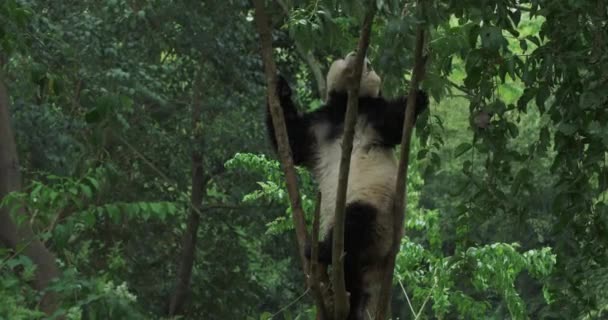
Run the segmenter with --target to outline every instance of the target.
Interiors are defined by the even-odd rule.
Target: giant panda
[[[397,160],[393,149],[401,140],[407,97],[401,97],[391,100],[383,98],[380,93],[381,80],[366,58],[363,68],[360,86],[359,103],[347,190],[345,221],[345,255],[344,260],[346,289],[350,295],[350,305],[349,320],[361,320],[374,313],[382,281],[383,266],[389,253],[393,238],[393,216],[392,212],[397,172]],[[355,53],[350,52],[345,58],[334,61],[327,74],[328,97],[324,105],[314,111],[303,114],[299,113],[292,99],[292,91],[285,79],[279,75],[276,90],[284,115],[294,163],[310,170],[321,191],[319,262],[325,265],[332,264],[332,236],[345,115],[348,97],[347,90],[347,74],[355,60]],[[428,96],[422,91],[417,91],[416,115],[428,107]],[[268,107],[267,125],[269,135],[276,152],[277,143],[270,113]],[[307,256],[310,260],[310,244],[307,244]]]

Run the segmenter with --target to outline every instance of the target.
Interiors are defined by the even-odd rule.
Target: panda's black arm
[[[394,146],[401,143],[403,125],[407,103],[407,96],[403,96],[392,100],[387,100],[381,97],[375,98],[364,97],[360,98],[360,113],[364,113],[375,129],[378,131],[382,138],[382,143],[389,146]],[[427,109],[429,104],[428,95],[420,89],[417,93],[415,121],[419,115]]]
[[[278,76],[276,89],[280,104],[283,112],[293,159],[295,165],[304,165],[308,164],[311,157],[312,139],[309,132],[309,120],[299,114],[294,103],[291,98],[292,92],[287,82],[282,76]],[[269,103],[267,102],[266,120],[268,133],[275,151],[275,153],[278,149],[274,126],[272,120]]]

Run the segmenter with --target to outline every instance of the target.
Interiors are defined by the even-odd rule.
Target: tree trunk
[[[35,235],[28,222],[17,225],[9,213],[9,208],[0,207],[0,243],[14,250],[18,250],[32,260],[37,267],[35,277],[32,284],[37,290],[44,290],[52,280],[60,275],[54,256]],[[11,192],[21,190],[21,179],[17,151],[10,123],[8,91],[0,74],[0,200]],[[51,292],[44,294],[40,303],[41,310],[47,314],[52,314],[57,308],[58,304],[57,295]],[[16,214],[21,215],[27,214],[23,208],[19,208]]]
[[[202,207],[202,202],[204,187],[203,157],[201,153],[197,151],[197,146],[193,146],[191,157],[192,174],[191,179],[192,186],[191,199],[191,208],[186,231],[182,243],[182,256],[177,276],[177,282],[169,307],[169,316],[181,314],[189,291],[189,286],[195,257],[197,238],[197,233],[200,222],[200,214]],[[192,129],[195,143],[202,144],[198,133],[200,127],[198,126],[201,112],[200,89],[201,91],[200,81],[196,81],[195,89],[192,106]]]
[[[191,211],[188,220],[187,228],[182,243],[182,256],[177,276],[177,284],[170,302],[169,315],[174,316],[183,312],[183,307],[189,291],[189,286],[194,263],[197,238],[197,233],[200,222],[200,217],[199,212],[201,207],[203,186],[203,178],[202,157],[198,154],[192,154],[192,178]]]

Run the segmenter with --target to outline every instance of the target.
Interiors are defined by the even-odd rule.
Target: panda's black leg
[[[321,264],[330,265],[332,261],[333,232],[332,234],[331,230],[328,235],[323,240],[319,241],[318,249],[319,251],[318,256],[318,260]],[[305,254],[306,258],[310,260],[312,257],[312,245],[310,240],[307,240],[305,247]]]
[[[361,202],[355,202],[347,205],[346,211],[345,228],[345,275],[346,289],[350,294],[350,311],[347,320],[361,320],[365,319],[365,312],[369,296],[364,290],[363,281],[364,270],[367,263],[366,255],[369,255],[369,250],[372,250],[374,245],[373,230],[377,214],[376,209],[371,205]]]
[[[347,320],[361,320],[365,319],[365,312],[369,298],[369,296],[365,291],[363,284],[364,269],[368,263],[366,256],[373,247],[374,243],[373,230],[377,214],[376,209],[372,206],[363,202],[354,202],[347,205],[346,209],[345,226],[345,256],[344,261],[346,290],[350,293],[350,311]],[[319,262],[328,265],[332,263],[333,229],[331,229],[323,240],[319,242]],[[305,250],[306,258],[311,259],[311,243],[307,242]]]
[[[374,244],[373,231],[377,215],[377,210],[371,205],[360,201],[348,203],[346,208],[345,225],[345,250],[348,256],[349,252],[353,256],[359,256],[367,251]]]
[[[377,213],[375,207],[363,202],[354,202],[347,205],[346,209],[345,228],[345,246],[346,258],[357,256],[355,260],[359,260],[360,253],[365,251],[373,245],[373,227]],[[319,262],[330,265],[332,261],[333,235],[333,227],[324,239],[319,242]],[[309,260],[311,257],[311,243],[309,239],[305,245],[305,255]]]

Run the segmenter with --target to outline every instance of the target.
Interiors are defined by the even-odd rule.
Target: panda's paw
[[[292,93],[291,89],[287,81],[283,76],[279,74],[277,78],[276,91],[280,99],[285,98],[290,98],[292,94]]]

